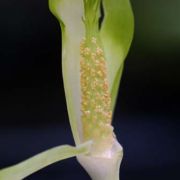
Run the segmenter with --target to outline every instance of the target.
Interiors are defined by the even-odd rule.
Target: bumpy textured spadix
[[[111,148],[113,141],[113,129],[111,125],[112,115],[111,97],[110,92],[109,85],[107,77],[107,70],[106,63],[103,50],[98,41],[96,37],[92,37],[88,40],[84,39],[81,43],[80,48],[80,52],[81,56],[80,63],[81,99],[81,114],[82,112],[81,118],[83,130],[83,140],[85,141],[89,140],[93,140],[94,144],[92,150],[94,154],[102,151],[107,148]]]

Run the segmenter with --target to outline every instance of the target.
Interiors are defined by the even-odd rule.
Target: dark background
[[[179,180],[180,176],[178,171],[180,167],[180,158],[178,154],[180,150],[179,144],[180,132],[179,94],[180,90],[180,1],[176,0],[171,1],[167,0],[132,0],[132,4],[135,16],[136,27],[134,40],[129,54],[127,58],[118,98],[118,103],[116,107],[114,122],[117,137],[123,146],[125,154],[122,164],[121,173],[122,180],[167,180],[171,179],[175,180]],[[73,144],[73,140],[69,125],[66,107],[62,80],[61,67],[61,40],[60,29],[57,20],[49,13],[47,0],[31,0],[27,1],[21,0],[0,0],[0,168],[14,164],[51,147],[63,144]],[[70,179],[74,178],[81,179],[90,179],[74,158],[54,164],[25,179],[30,180],[47,180]]]

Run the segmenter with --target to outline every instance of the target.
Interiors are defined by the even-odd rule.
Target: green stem
[[[59,146],[43,152],[37,155],[18,164],[1,170],[0,173],[0,180],[20,180],[43,168],[49,165],[59,161],[65,159],[76,156],[76,155],[85,154],[89,152],[89,150],[91,143],[89,142],[85,142],[87,143],[82,144],[79,146],[75,147],[67,145]]]

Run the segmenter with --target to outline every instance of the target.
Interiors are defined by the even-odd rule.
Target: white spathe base
[[[112,155],[110,157],[109,154],[106,158],[103,154],[103,156],[85,155],[79,155],[77,158],[79,162],[87,172],[93,180],[119,180],[119,170],[123,155],[123,150],[121,145],[115,140],[113,145],[111,149],[109,151],[111,152],[107,153]]]

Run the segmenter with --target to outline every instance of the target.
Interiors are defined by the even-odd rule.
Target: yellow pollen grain
[[[97,55],[101,56],[102,54],[103,56],[103,50],[99,47],[97,47],[96,50]]]
[[[97,41],[95,37],[92,37],[91,42],[95,44],[96,44]]]
[[[91,54],[90,53],[90,48],[86,47],[84,50],[84,54],[87,55]]]

